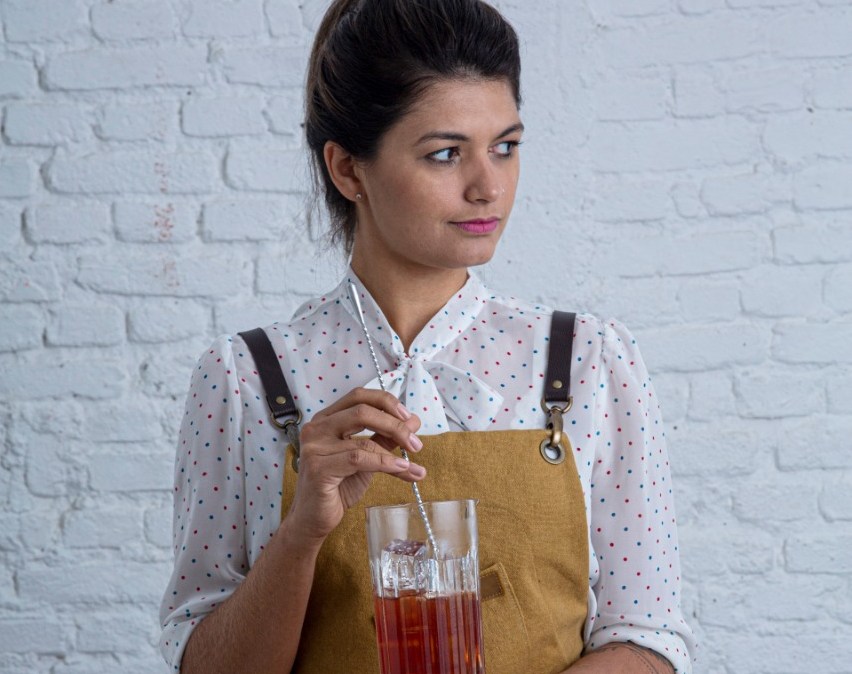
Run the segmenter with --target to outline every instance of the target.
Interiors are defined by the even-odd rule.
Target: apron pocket
[[[483,631],[484,661],[488,674],[515,674],[526,670],[530,660],[530,651],[529,638],[523,616],[514,591],[502,564],[498,562],[481,571],[481,606]]]

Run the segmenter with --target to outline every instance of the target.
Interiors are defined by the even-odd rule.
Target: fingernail
[[[424,467],[417,464],[411,463],[409,466],[409,472],[415,477],[419,478],[424,477],[426,473],[426,469]]]
[[[409,469],[411,465],[409,461],[405,459],[401,458],[395,459],[395,464],[398,468],[403,469]]]
[[[399,403],[397,408],[401,416],[406,420],[411,419],[412,415],[402,403]]]
[[[411,447],[414,451],[419,451],[422,449],[423,445],[422,441],[414,434],[410,434],[409,438],[409,442]]]

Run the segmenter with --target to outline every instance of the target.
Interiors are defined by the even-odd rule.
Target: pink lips
[[[489,219],[480,219],[461,222],[457,222],[451,223],[466,232],[476,234],[486,234],[492,232],[497,228],[499,221],[496,217]]]

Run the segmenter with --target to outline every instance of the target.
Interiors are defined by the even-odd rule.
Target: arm
[[[174,670],[185,674],[248,671],[259,673],[290,671],[296,653],[313,578],[316,557],[326,536],[336,527],[346,509],[362,498],[373,472],[385,472],[411,482],[426,473],[415,464],[402,463],[389,450],[401,444],[416,452],[418,419],[403,409],[392,395],[358,388],[318,414],[302,428],[300,473],[292,508],[267,543],[252,568],[248,570],[246,504],[242,442],[244,400],[263,400],[255,391],[242,388],[229,343],[220,339],[203,357],[194,373],[181,430],[176,469],[175,506],[175,567],[161,607],[163,653]],[[373,431],[373,437],[351,437],[366,429]]]
[[[674,674],[674,669],[670,662],[655,652],[629,643],[611,643],[583,657],[562,674],[610,674],[614,672],[621,674]]]
[[[691,654],[695,651],[692,633],[684,621],[680,605],[680,564],[673,496],[664,429],[659,405],[643,360],[632,335],[622,324],[612,321],[604,325],[599,395],[596,412],[598,435],[591,487],[590,534],[598,571],[593,589],[596,602],[595,612],[590,616],[591,630],[585,650],[590,654],[612,644],[630,642],[652,650],[667,658],[681,674],[691,672]]]

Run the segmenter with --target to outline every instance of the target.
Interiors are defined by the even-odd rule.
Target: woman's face
[[[484,263],[492,257],[513,205],[519,174],[518,144],[523,129],[510,85],[502,80],[447,80],[432,84],[412,110],[387,131],[382,139],[375,160],[357,165],[356,173],[363,184],[363,199],[357,203],[358,222],[355,234],[355,256],[366,253],[372,263],[394,264],[456,270]]]

